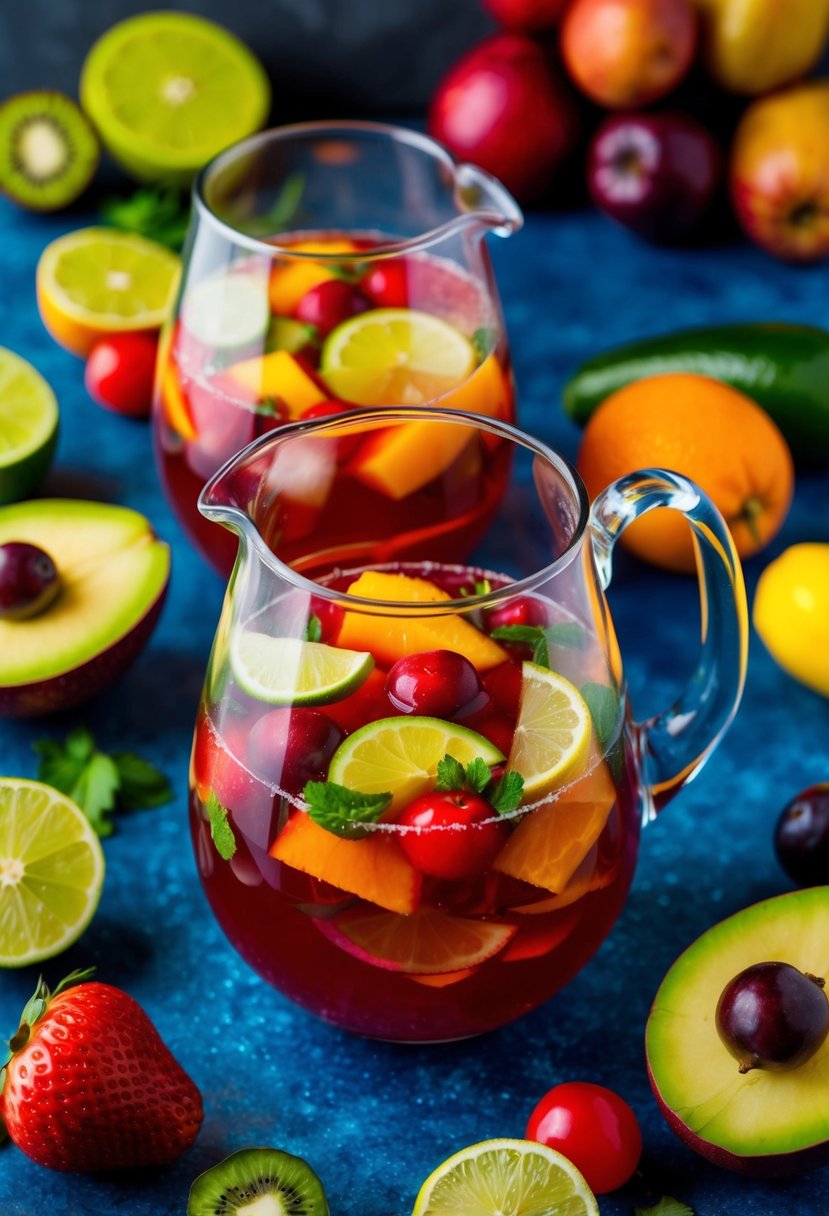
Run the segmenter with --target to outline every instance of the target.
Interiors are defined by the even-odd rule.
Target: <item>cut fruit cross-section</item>
[[[287,705],[314,705],[340,700],[356,690],[367,678],[374,665],[371,654],[293,638],[273,637],[256,631],[244,630],[238,633],[232,648],[231,659],[235,677],[243,691],[259,700],[272,704]]]
[[[433,908],[423,908],[407,916],[357,908],[316,924],[323,934],[344,950],[372,966],[411,975],[438,975],[473,968],[500,952],[517,933],[516,926],[452,916]]]
[[[263,341],[270,321],[266,279],[253,273],[217,273],[186,290],[182,311],[182,322],[187,331],[205,347],[222,351],[251,347]]]
[[[523,802],[528,803],[539,800],[564,784],[583,769],[587,758],[591,735],[591,717],[587,706],[577,689],[563,677],[537,664],[526,662],[522,666],[522,683],[518,720],[509,759],[509,767],[520,773],[524,780]]]
[[[29,363],[5,348],[0,347],[0,505],[30,496],[51,464],[57,440],[58,424],[58,405],[51,387]]]

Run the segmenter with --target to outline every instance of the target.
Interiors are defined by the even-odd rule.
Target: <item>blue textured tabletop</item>
[[[305,1156],[322,1175],[334,1216],[407,1216],[422,1178],[457,1148],[491,1136],[520,1135],[536,1099],[558,1080],[581,1078],[605,1083],[628,1097],[643,1124],[648,1195],[634,1185],[600,1200],[601,1216],[632,1216],[635,1199],[670,1193],[692,1205],[696,1216],[771,1216],[829,1212],[829,1170],[783,1183],[753,1183],[704,1163],[675,1139],[658,1113],[645,1073],[643,1032],[650,1001],[668,965],[702,930],[738,908],[789,887],[772,854],[772,828],[780,807],[801,788],[829,777],[829,703],[796,684],[775,666],[753,634],[746,696],[734,727],[705,771],[644,834],[637,878],[624,912],[609,940],[571,986],[541,1010],[482,1040],[446,1046],[407,1048],[358,1040],[322,1024],[265,986],[230,948],[209,911],[192,860],[185,809],[188,752],[194,711],[224,587],[187,544],[162,495],[153,465],[149,429],[99,410],[84,393],[81,364],[54,345],[39,323],[33,273],[44,243],[90,217],[34,218],[0,209],[1,341],[35,363],[59,394],[63,420],[57,462],[45,490],[123,503],[143,511],[173,548],[173,580],[162,620],[146,651],[116,688],[73,716],[48,722],[4,722],[0,727],[0,768],[4,774],[34,776],[33,740],[84,720],[104,745],[141,751],[172,777],[177,798],[170,806],[123,818],[105,848],[108,871],[100,912],[78,945],[46,969],[50,979],[93,962],[101,979],[124,987],[141,1003],[205,1096],[206,1118],[195,1148],[167,1171],[124,1180],[51,1174],[8,1147],[0,1160],[0,1212],[5,1216],[44,1216],[48,1213],[181,1216],[192,1177],[237,1147],[269,1143]],[[586,354],[628,338],[683,325],[735,319],[790,319],[829,325],[825,271],[784,268],[745,245],[682,252],[650,249],[596,214],[531,215],[524,230],[507,243],[494,242],[493,255],[510,333],[523,425],[573,457],[579,436],[558,405],[563,380]],[[679,689],[695,653],[698,608],[693,583],[620,558],[611,594],[637,717],[664,707]],[[829,541],[825,478],[801,475],[793,509],[772,551],[746,564],[749,595],[768,556],[801,539]],[[0,975],[0,1027],[10,1034],[36,979],[34,968]]]

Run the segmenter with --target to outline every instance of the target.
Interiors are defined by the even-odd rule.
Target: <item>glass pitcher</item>
[[[235,538],[210,528],[198,513],[196,499],[206,480],[247,443],[287,421],[335,414],[353,406],[442,405],[512,420],[514,413],[514,390],[502,316],[484,237],[488,231],[507,237],[523,223],[517,204],[500,184],[474,165],[456,163],[444,148],[419,132],[371,123],[328,122],[288,126],[258,135],[221,154],[198,177],[177,309],[161,341],[154,414],[156,458],[166,491],[191,540],[222,573],[229,574],[235,553]]]
[[[453,411],[413,408],[362,412],[288,425],[248,447],[207,484],[199,503],[204,516],[237,535],[239,547],[205,681],[192,752],[191,827],[198,867],[211,907],[232,944],[266,980],[311,1012],[348,1030],[379,1038],[415,1042],[463,1038],[500,1026],[546,1001],[584,965],[608,933],[624,902],[637,855],[639,828],[699,769],[736,712],[744,679],[747,639],[745,592],[738,560],[724,521],[700,489],[679,475],[652,469],[614,482],[590,508],[584,486],[566,460],[509,424]],[[614,543],[624,526],[647,511],[669,507],[686,515],[697,545],[704,632],[698,664],[676,705],[645,723],[632,721],[616,639],[605,599]],[[410,490],[405,506],[423,525],[403,532],[382,498],[416,445],[427,446],[444,471]],[[279,525],[297,511],[333,511],[339,543],[334,554],[316,543],[325,518],[306,531],[307,551]],[[313,497],[325,485],[326,503],[302,504],[303,485]]]

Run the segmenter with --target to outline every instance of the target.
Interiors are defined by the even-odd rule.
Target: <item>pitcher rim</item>
[[[198,498],[198,509],[210,522],[229,524],[240,537],[240,555],[244,544],[252,545],[257,557],[276,575],[300,590],[351,610],[383,615],[386,608],[396,615],[446,615],[478,608],[488,608],[522,594],[534,591],[571,565],[581,549],[590,519],[590,500],[585,484],[574,465],[545,442],[504,420],[449,408],[399,406],[366,409],[358,407],[335,416],[288,422],[254,440],[228,460],[205,484]],[[233,468],[271,446],[275,447],[296,435],[337,430],[345,422],[363,420],[368,417],[379,423],[446,420],[501,436],[541,457],[562,476],[578,511],[578,517],[568,544],[557,557],[530,574],[483,593],[436,602],[417,602],[367,598],[334,588],[307,576],[285,563],[265,543],[259,529],[249,513],[238,506],[209,503],[209,498]],[[367,563],[364,568],[371,568],[377,563]]]
[[[208,201],[205,193],[211,176],[235,158],[270,142],[280,142],[314,133],[339,133],[348,132],[371,135],[385,135],[396,141],[426,152],[442,162],[457,182],[458,172],[465,164],[454,157],[446,146],[423,132],[394,124],[362,120],[335,119],[306,121],[268,128],[235,143],[216,154],[196,175],[192,188],[193,207],[200,219],[213,227],[228,240],[249,251],[267,254],[271,260],[276,256],[318,262],[342,262],[347,255],[341,252],[303,251],[248,235],[219,217]],[[483,210],[467,212],[460,211],[449,220],[416,236],[401,240],[384,242],[359,252],[359,262],[378,260],[428,248],[441,241],[460,224],[468,223],[471,216],[490,217],[491,227],[499,229],[506,218]],[[498,181],[499,189],[508,194],[506,188]]]

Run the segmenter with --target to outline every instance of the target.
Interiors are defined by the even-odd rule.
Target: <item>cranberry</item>
[[[407,262],[403,259],[391,259],[378,262],[361,278],[359,286],[371,300],[374,307],[404,308],[409,305],[409,270]]]
[[[316,327],[320,337],[325,337],[341,323],[371,307],[371,302],[357,286],[336,278],[325,281],[310,289],[300,300],[295,308],[294,315],[296,319]]]
[[[489,704],[489,697],[474,666],[468,659],[456,652],[448,650],[435,650],[407,656],[397,661],[390,669],[386,681],[386,692],[393,705],[402,712],[457,720],[481,711]]]
[[[300,415],[302,421],[323,418],[334,418],[351,410],[354,406],[335,400],[326,400],[317,403],[306,410]],[[359,433],[351,434],[343,434],[336,438],[337,448],[337,457],[340,462],[344,462],[351,457],[363,438]]]
[[[250,732],[246,752],[246,760],[251,769],[266,780],[292,794],[299,794],[308,780],[325,780],[331,758],[344,736],[342,731],[326,714],[314,709],[284,707],[271,710],[259,719]]]
[[[433,877],[451,880],[467,879],[484,872],[504,845],[509,834],[508,824],[499,821],[493,807],[483,797],[468,791],[434,791],[417,799],[407,806],[398,818],[397,823],[411,829],[400,834],[400,843],[410,862],[419,872]]]
[[[829,884],[829,782],[811,786],[799,794],[783,808],[775,830],[774,845],[779,862],[790,878],[800,886]]]
[[[60,588],[60,579],[52,558],[43,550],[34,544],[11,541],[0,545],[0,618],[23,619],[35,616],[44,610],[55,598]]]
[[[716,1026],[723,1043],[739,1062],[741,1073],[757,1068],[779,1071],[795,1068],[813,1056],[829,1034],[829,1002],[823,989],[825,980],[802,972],[786,962],[763,962],[748,967],[728,983],[720,996],[716,1010]]]

